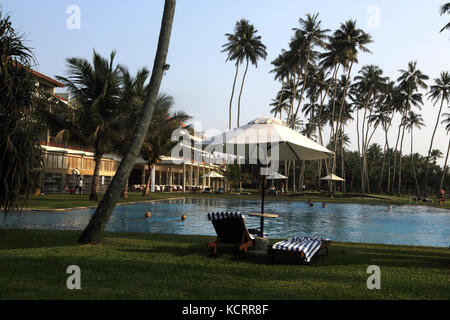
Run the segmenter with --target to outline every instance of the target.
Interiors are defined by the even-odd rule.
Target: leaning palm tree
[[[78,240],[79,243],[87,243],[98,242],[102,233],[108,222],[119,198],[128,179],[135,162],[139,154],[151,121],[164,71],[166,68],[166,61],[172,28],[176,2],[175,0],[165,0],[164,10],[162,19],[158,44],[151,77],[147,90],[140,117],[127,151],[120,164],[113,179],[90,221],[88,225]]]
[[[448,14],[450,14],[450,2],[443,4],[440,9],[440,14],[443,15],[447,13]],[[443,32],[445,30],[450,30],[450,21],[448,24],[443,27],[440,31],[441,32]]]
[[[438,112],[436,124],[432,135],[430,145],[426,162],[426,167],[423,192],[425,196],[428,191],[428,180],[429,164],[434,140],[437,129],[441,115],[442,110],[444,102],[448,105],[450,101],[450,73],[446,71],[445,72],[441,72],[440,77],[434,80],[434,85],[430,86],[430,91],[428,92],[429,98],[433,101],[435,106],[440,101],[440,108]]]
[[[104,155],[112,151],[113,140],[115,136],[116,131],[112,129],[111,124],[118,120],[122,111],[119,103],[121,82],[120,81],[120,69],[118,65],[114,66],[114,59],[116,52],[112,52],[109,60],[102,57],[94,50],[93,55],[92,64],[85,59],[75,57],[67,59],[68,69],[68,77],[57,76],[57,79],[61,81],[68,89],[75,99],[76,117],[72,132],[77,135],[82,135],[94,152],[95,163],[89,200],[98,200],[99,174],[101,160]]]
[[[413,111],[409,111],[406,117],[403,124],[410,133],[411,153],[411,161],[413,174],[416,186],[416,193],[419,198],[420,196],[420,192],[419,185],[416,172],[413,151],[413,129],[416,128],[420,129],[425,126],[425,124],[421,115],[419,114],[414,113]]]

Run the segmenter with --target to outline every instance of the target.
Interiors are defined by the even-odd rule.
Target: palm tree
[[[121,161],[118,169],[113,179],[90,221],[88,225],[78,240],[79,243],[90,243],[99,241],[102,233],[109,220],[119,198],[124,186],[128,179],[135,162],[140,152],[151,121],[164,71],[166,68],[166,61],[172,28],[176,2],[175,0],[165,0],[164,10],[162,19],[158,45],[154,62],[152,74],[143,105],[142,112],[137,125],[127,152]]]
[[[356,27],[356,21],[352,20],[348,20],[340,26],[339,30],[336,30],[333,36],[336,40],[338,46],[342,51],[344,56],[347,61],[346,66],[348,65],[347,81],[345,83],[339,115],[335,132],[336,135],[341,125],[341,116],[347,94],[348,85],[351,78],[351,73],[353,65],[358,62],[358,51],[362,51],[368,53],[372,53],[366,46],[372,42],[371,35]],[[336,164],[335,158],[333,158],[332,173],[334,172]],[[335,136],[335,141],[337,140]]]
[[[260,58],[265,59],[267,55],[266,46],[261,41],[261,36],[257,36],[256,33],[258,32],[252,24],[250,24],[248,20],[242,19],[235,24],[235,31],[228,43],[224,45],[224,51],[229,51],[228,60],[236,60],[236,64],[246,62],[246,68],[242,80],[238,103],[237,127],[240,127],[240,107],[243,88],[247,73],[249,64],[250,63],[256,67]]]
[[[366,179],[368,174],[367,161],[367,150],[369,146],[371,137],[372,137],[380,122],[375,122],[371,119],[373,112],[373,107],[376,103],[378,94],[386,87],[387,78],[382,76],[383,72],[377,65],[369,65],[364,67],[359,71],[359,75],[355,77],[355,88],[363,93],[365,97],[364,107],[364,113],[362,121],[361,136],[361,142],[362,164],[361,168],[362,192],[366,192],[367,185],[368,179]],[[370,123],[375,123],[374,129],[371,135],[369,135]],[[358,140],[358,147],[360,144]],[[359,141],[359,133],[358,134],[358,139]],[[370,121],[366,121],[367,118]],[[359,127],[356,129],[359,131]],[[368,188],[367,192],[369,192]]]
[[[183,122],[188,120],[190,117],[181,111],[175,112],[170,112],[174,105],[174,101],[172,97],[162,93],[157,100],[153,116],[145,139],[141,151],[141,155],[146,162],[149,168],[149,173],[157,162],[159,162],[162,155],[166,155],[170,153],[174,146],[178,143],[171,140],[172,132],[183,125]],[[147,181],[143,196],[148,196],[150,184],[150,177]]]
[[[447,165],[450,152],[450,137],[446,155],[445,162],[444,161],[443,171],[440,184],[439,190],[441,190],[443,187],[444,179],[447,172]],[[446,128],[447,135],[449,135],[450,131],[450,113],[444,113],[443,115],[444,119],[441,123],[446,125],[445,130]]]
[[[419,198],[420,196],[420,191],[416,173],[415,164],[413,153],[413,131],[414,127],[418,128],[420,130],[425,124],[421,115],[419,114],[414,113],[413,111],[409,111],[405,119],[404,117],[404,122],[403,124],[410,133],[411,137],[411,161],[413,172],[413,174],[416,186],[416,193]]]
[[[424,74],[417,68],[417,61],[412,61],[408,63],[408,68],[405,70],[398,70],[401,74],[397,81],[399,82],[399,86],[401,90],[405,96],[405,104],[403,110],[402,125],[398,128],[402,128],[402,134],[400,142],[400,146],[399,167],[398,194],[400,197],[401,189],[401,169],[402,171],[401,163],[402,159],[401,154],[403,145],[403,141],[405,129],[405,121],[403,121],[406,117],[411,109],[411,105],[423,104],[422,99],[422,95],[416,92],[420,89],[418,88],[427,89],[428,85],[424,82],[430,78]],[[416,97],[412,95],[416,93]],[[395,172],[395,165],[394,170]]]
[[[228,33],[224,35],[227,37],[228,42],[221,47],[223,48],[222,52],[227,52],[228,54],[226,61],[235,61],[235,69],[236,69],[234,78],[233,83],[231,95],[229,105],[229,130],[232,126],[232,103],[234,95],[235,87],[239,69],[239,65],[243,62],[242,45],[242,40],[239,36],[241,26],[239,21],[235,24],[234,34]]]
[[[44,169],[40,145],[40,141],[45,131],[44,123],[39,118],[39,111],[48,109],[54,102],[49,95],[36,87],[36,79],[29,70],[36,63],[31,49],[26,46],[22,35],[17,33],[13,27],[9,16],[3,16],[0,9],[0,153],[0,208],[3,208],[5,216],[10,210],[17,209],[23,204],[21,194],[29,195],[40,185],[41,175]]]
[[[311,15],[308,13],[305,19],[300,18],[299,20],[300,28],[294,28],[295,34],[291,44],[291,48],[300,48],[300,53],[303,49],[302,46],[306,45],[305,49],[306,53],[305,65],[303,67],[303,72],[302,76],[303,82],[302,89],[299,97],[299,101],[297,109],[294,115],[294,119],[298,117],[299,108],[302,102],[304,93],[308,83],[308,73],[310,69],[310,63],[318,54],[314,50],[315,47],[325,48],[327,36],[325,35],[331,30],[325,29],[321,29],[321,22],[318,18],[318,14]]]
[[[443,4],[440,9],[440,13],[441,15],[446,14],[444,13],[450,14],[450,2]],[[450,21],[448,24],[443,27],[440,31],[441,32],[442,32],[447,29],[450,29]]]
[[[90,196],[89,200],[98,200],[99,174],[101,159],[105,154],[112,151],[111,149],[116,131],[112,129],[111,124],[118,120],[122,111],[119,104],[120,96],[120,69],[118,65],[114,66],[115,51],[112,52],[109,60],[102,57],[94,51],[92,64],[85,59],[73,57],[67,59],[69,77],[56,76],[65,85],[76,100],[75,107],[76,118],[72,133],[82,136],[93,149],[94,153],[95,164]]]
[[[433,101],[435,106],[440,100],[440,108],[438,113],[437,118],[436,124],[433,132],[427,157],[426,164],[425,178],[423,191],[425,197],[428,190],[428,179],[429,163],[436,131],[439,123],[444,102],[448,105],[450,101],[450,73],[446,71],[445,72],[441,72],[440,77],[434,80],[434,85],[430,86],[430,91],[428,92],[429,98]]]

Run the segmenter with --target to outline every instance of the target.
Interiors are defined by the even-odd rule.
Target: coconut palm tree
[[[306,19],[300,18],[299,20],[300,28],[294,28],[295,34],[291,44],[291,48],[301,48],[299,52],[303,51],[302,45],[306,45],[306,56],[302,77],[303,83],[299,98],[298,106],[293,118],[296,119],[298,115],[299,109],[303,99],[303,96],[308,84],[308,73],[310,69],[310,63],[313,62],[318,55],[318,53],[314,51],[315,47],[325,48],[326,44],[327,34],[330,30],[328,29],[321,29],[321,22],[318,18],[318,14],[311,15],[310,13],[306,14]]]
[[[441,115],[442,110],[444,102],[448,105],[450,101],[450,73],[446,71],[445,72],[441,72],[440,77],[434,80],[434,85],[430,85],[430,90],[428,93],[429,97],[434,103],[434,107],[440,101],[440,107],[438,112],[436,124],[432,135],[430,145],[426,162],[426,167],[423,192],[425,197],[428,190],[428,175],[430,158],[432,150],[434,140],[437,129]]]
[[[416,193],[419,198],[420,196],[420,191],[415,167],[415,163],[413,153],[413,129],[416,128],[420,129],[425,126],[425,124],[421,115],[419,114],[414,113],[413,111],[409,111],[406,117],[403,124],[410,133],[411,151],[411,161],[413,174],[416,186]]]
[[[382,76],[383,72],[377,65],[367,65],[360,70],[358,76],[355,76],[355,83],[354,85],[356,89],[362,92],[365,97],[364,107],[364,112],[362,120],[361,135],[361,143],[358,141],[358,146],[361,145],[362,162],[361,170],[362,192],[366,192],[368,179],[367,181],[367,150],[369,146],[371,137],[372,137],[378,127],[379,122],[369,121],[371,119],[373,112],[373,108],[378,98],[378,94],[385,88],[387,81],[387,77]],[[375,124],[372,134],[369,134],[369,130],[372,123]],[[357,130],[359,133],[359,126]],[[358,134],[358,139],[360,135]]]
[[[250,63],[256,67],[258,64],[258,60],[262,58],[265,59],[267,55],[266,47],[261,40],[261,36],[256,35],[258,31],[248,20],[242,19],[240,21],[236,22],[235,31],[228,43],[224,45],[224,51],[229,51],[228,60],[236,60],[236,64],[246,62],[246,66],[242,80],[238,101],[238,105],[237,126],[240,127],[240,110],[242,93],[248,69]]]
[[[102,233],[108,222],[119,198],[128,179],[135,162],[139,154],[151,121],[164,71],[166,69],[166,61],[172,28],[176,2],[175,0],[165,0],[164,10],[162,20],[158,44],[149,85],[148,86],[140,117],[126,154],[122,159],[114,177],[88,225],[81,235],[78,240],[79,243],[87,243],[98,242]]]
[[[417,61],[412,61],[408,63],[408,68],[405,70],[399,70],[401,75],[397,80],[399,83],[400,90],[404,93],[405,97],[405,104],[403,110],[402,124],[398,129],[402,128],[402,133],[400,143],[400,148],[399,150],[400,154],[399,158],[398,183],[398,194],[400,197],[401,189],[401,169],[402,171],[401,163],[402,159],[401,154],[403,145],[403,141],[405,129],[405,121],[403,121],[411,110],[411,105],[416,105],[423,104],[422,99],[422,94],[417,92],[419,88],[426,89],[429,87],[424,82],[430,78],[417,68]],[[394,165],[394,172],[395,170],[395,163]]]
[[[443,4],[440,9],[440,14],[443,15],[447,13],[448,14],[450,14],[450,2]],[[441,32],[442,32],[447,29],[449,29],[450,31],[450,21],[448,24],[443,27],[440,31]]]
[[[365,46],[373,42],[370,35],[361,29],[357,28],[355,20],[349,20],[341,25],[339,29],[335,31],[333,36],[336,40],[338,46],[343,53],[343,55],[347,61],[346,65],[348,65],[347,80],[345,84],[340,109],[336,129],[333,133],[336,135],[341,125],[341,116],[347,94],[348,85],[351,78],[351,73],[354,63],[358,63],[358,55],[359,51],[370,53],[372,52]],[[336,164],[335,160],[333,157],[332,173],[334,172]],[[335,142],[337,139],[335,136]]]
[[[141,155],[148,165],[150,171],[156,163],[160,161],[161,156],[169,154],[178,141],[172,141],[171,138],[173,131],[182,126],[184,122],[191,118],[182,111],[172,112],[174,101],[172,97],[161,93],[157,100],[153,116],[145,139],[141,151]],[[143,196],[149,196],[150,178],[147,178],[146,187],[143,193]]]
[[[243,63],[242,43],[242,39],[239,37],[241,25],[239,21],[235,24],[234,34],[228,33],[224,35],[227,37],[228,42],[221,47],[223,48],[222,52],[226,52],[228,53],[226,61],[235,61],[235,73],[229,105],[229,130],[232,126],[232,103],[234,95],[236,82],[239,70],[239,65]]]
[[[447,172],[447,165],[450,152],[450,139],[449,137],[449,142],[443,168],[443,173],[441,179],[439,190],[441,190],[443,187],[444,179]],[[445,130],[446,128],[447,135],[449,135],[450,131],[450,113],[444,113],[443,116],[444,119],[441,123],[446,125]]]
[[[114,59],[116,52],[111,52],[109,60],[102,57],[94,50],[93,55],[92,64],[85,59],[75,57],[66,59],[68,66],[68,77],[57,76],[57,79],[63,83],[74,97],[76,102],[74,105],[76,118],[72,133],[83,136],[85,141],[93,148],[95,163],[90,196],[89,200],[98,200],[99,174],[101,159],[105,154],[112,151],[113,141],[115,137],[116,131],[112,129],[111,124],[117,121],[123,111],[120,107],[120,67],[114,64]]]

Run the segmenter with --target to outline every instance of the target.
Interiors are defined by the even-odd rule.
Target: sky
[[[192,116],[198,130],[205,131],[208,136],[228,129],[228,108],[235,68],[233,63],[226,62],[226,54],[221,52],[221,47],[226,41],[225,33],[232,33],[235,23],[242,18],[249,20],[256,28],[268,52],[267,58],[258,62],[258,66],[249,68],[241,103],[241,125],[262,116],[270,115],[270,103],[282,85],[273,78],[271,63],[283,49],[287,49],[289,41],[293,34],[292,28],[299,27],[298,19],[305,17],[305,13],[318,13],[323,27],[333,31],[348,19],[356,20],[359,27],[371,34],[374,42],[368,46],[372,54],[360,53],[358,65],[354,66],[352,77],[365,65],[376,64],[393,80],[399,77],[398,69],[406,69],[409,61],[416,60],[419,69],[430,77],[429,86],[442,71],[450,70],[450,31],[439,33],[440,29],[450,21],[450,16],[440,16],[439,9],[446,0],[402,0],[388,1],[320,0],[314,1],[288,0],[178,0],[167,62],[171,67],[164,77],[161,91],[173,96],[178,110],[182,110]],[[66,75],[66,57],[83,57],[90,60],[94,49],[103,56],[108,56],[113,49],[117,51],[115,61],[128,67],[132,73],[145,66],[151,70],[155,54],[164,4],[164,0],[116,0],[112,1],[100,0],[0,0],[3,13],[9,14],[16,30],[23,32],[38,61],[37,70],[49,76]],[[427,153],[439,106],[434,106],[425,96],[421,112],[427,127],[414,133],[414,152]],[[433,148],[446,153],[448,141],[443,125],[439,125]],[[357,150],[356,126],[354,121],[345,128],[352,142],[350,149]],[[395,118],[390,134],[390,145],[394,146],[399,119]],[[384,146],[384,135],[380,127],[372,140]],[[236,126],[237,98],[233,105],[232,126]],[[405,136],[404,152],[410,152],[409,136]],[[237,80],[240,86],[242,72]]]

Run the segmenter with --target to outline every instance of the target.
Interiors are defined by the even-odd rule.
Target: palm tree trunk
[[[449,138],[449,143],[445,160],[443,169],[443,173],[441,179],[439,190],[441,190],[443,187],[443,185],[447,169],[447,162],[449,157],[450,149],[450,140]]]
[[[350,77],[354,61],[352,59],[352,61],[349,68],[345,85],[341,104],[339,113],[335,135],[335,142],[334,151],[336,155],[337,149],[337,138],[338,132],[340,128],[342,125],[342,113],[346,98],[348,86],[350,79]],[[332,173],[334,173],[336,168],[336,157],[333,157],[333,162]]]
[[[386,141],[385,142],[383,153],[383,156],[381,170],[379,182],[377,190],[378,193],[382,193],[382,184],[384,172],[385,165],[386,159],[386,154],[387,150]]]
[[[240,114],[241,98],[243,90],[244,84],[246,77],[248,69],[249,63],[249,59],[247,58],[246,62],[246,66],[242,81],[241,86],[238,102],[238,106],[237,123],[237,127],[240,127]]]
[[[92,179],[91,192],[89,198],[89,200],[98,201],[98,197],[99,179],[99,174],[101,162],[102,155],[100,154],[96,154],[95,157],[95,164],[94,171]]]
[[[305,89],[306,89],[307,83],[308,72],[309,72],[308,68],[310,56],[311,46],[311,40],[308,47],[308,49],[307,58],[305,67],[305,71],[303,77],[303,83],[302,90],[300,94],[298,106],[295,113],[293,121],[294,124],[297,118],[300,106],[302,102]]]
[[[396,195],[400,196],[401,194],[401,173],[402,169],[401,166],[402,158],[402,154],[403,142],[406,125],[403,125],[402,134],[400,145],[399,156],[399,177],[398,182],[399,180],[398,190],[398,194]],[[411,94],[412,93],[408,93],[407,101],[406,102],[404,116],[402,119],[402,121],[403,121],[408,113],[409,109],[409,105]]]
[[[232,102],[234,95],[235,87],[238,74],[239,67],[239,63],[236,63],[236,70],[233,83],[232,91],[230,100],[229,105],[229,128],[231,131],[232,125]]]
[[[397,161],[398,149],[398,145],[400,138],[400,134],[402,126],[400,125],[398,129],[398,133],[395,147],[394,152],[393,170],[392,179],[392,187],[391,185],[392,190],[390,189],[388,189],[388,194],[389,192],[392,196],[393,195],[395,186],[396,169]]]
[[[138,156],[140,151],[150,124],[161,84],[169,46],[172,27],[175,10],[176,0],[165,0],[164,10],[162,19],[159,39],[151,77],[146,98],[144,102],[140,118],[127,152],[124,156],[119,166],[113,179],[90,221],[88,225],[81,235],[78,240],[79,243],[85,244],[99,241],[102,233],[108,222],[119,198],[124,186],[128,179],[134,164]]]
[[[413,173],[415,181],[416,187],[416,193],[419,198],[420,195],[420,191],[418,182],[415,167],[415,163],[413,155],[413,127],[411,127],[411,158]]]
[[[430,156],[432,151],[433,143],[436,132],[439,122],[442,109],[444,101],[444,97],[442,97],[442,99],[436,123],[432,136],[429,149],[428,154],[426,161],[427,161],[426,164],[424,187],[423,189],[424,197],[426,197],[428,190],[428,180],[429,164]]]

